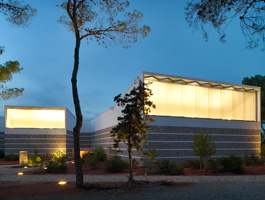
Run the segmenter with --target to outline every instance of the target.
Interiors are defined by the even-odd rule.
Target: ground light
[[[23,172],[19,172],[16,174],[20,175],[23,175]]]
[[[64,185],[68,182],[64,181],[59,181],[58,184],[60,185]]]

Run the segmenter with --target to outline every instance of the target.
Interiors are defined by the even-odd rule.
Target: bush
[[[240,174],[240,173],[244,173],[245,170],[243,166],[243,159],[240,157],[238,157],[234,154],[233,154],[228,157],[222,157],[217,159],[218,171],[223,172],[230,172]]]
[[[243,163],[247,166],[251,166],[254,167],[258,165],[260,165],[261,161],[257,155],[256,157],[253,153],[251,156],[245,155],[243,159]]]
[[[95,157],[95,154],[91,153],[85,153],[87,154],[83,154],[82,162],[85,164],[88,164],[91,168],[92,169],[97,169],[98,165],[97,167],[97,161]]]
[[[66,162],[68,158],[68,156],[64,153],[60,151],[56,152],[56,155],[53,156],[52,160],[47,163],[47,169],[46,171],[48,172],[63,173],[67,171],[67,167]]]
[[[39,155],[38,157],[38,152],[40,152],[36,149],[34,149],[34,153],[28,160],[28,162],[31,167],[33,167],[37,164],[41,163],[42,159],[41,159]]]
[[[115,157],[114,155],[112,159],[105,162],[106,170],[109,172],[115,173],[120,172],[124,171],[123,170],[128,168],[129,166],[129,164],[123,160],[122,161],[121,157],[116,155]]]
[[[0,158],[4,158],[5,156],[4,152],[0,151]]]
[[[176,163],[174,163],[169,160],[164,159],[164,160],[160,161],[162,162],[157,162],[156,164],[159,168],[159,173],[163,174],[172,175],[177,175],[184,174],[184,170],[183,166],[178,166],[174,164]]]
[[[206,170],[212,170],[214,172],[218,172],[218,168],[217,161],[211,158],[209,159],[208,159],[206,167]]]
[[[97,161],[105,161],[106,159],[106,155],[107,157],[105,150],[101,148],[103,147],[99,146],[95,149],[94,154],[96,162]]]
[[[184,162],[182,164],[183,167],[185,168],[200,169],[200,160],[192,159],[194,160],[184,160]],[[203,169],[203,166],[202,167]]]
[[[19,156],[17,155],[15,155],[12,153],[10,154],[4,157],[6,158],[3,160],[8,161],[18,161],[19,160]]]

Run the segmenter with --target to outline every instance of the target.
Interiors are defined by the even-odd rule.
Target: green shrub
[[[262,144],[261,147],[261,152],[260,153],[261,157],[265,157],[265,144]]]
[[[253,153],[251,156],[245,155],[243,158],[243,162],[246,166],[250,166],[254,167],[260,164],[260,162],[261,162],[259,157],[254,155]]]
[[[183,167],[185,168],[200,169],[200,160],[195,159],[191,160],[190,159],[188,160],[184,160],[184,162],[182,164]],[[203,169],[203,166],[202,167]]]
[[[211,158],[209,159],[208,159],[206,167],[206,170],[212,170],[214,172],[218,172],[218,165],[216,160]]]
[[[0,151],[0,158],[4,158],[5,156],[4,152]]]
[[[105,161],[106,159],[106,155],[107,157],[105,150],[101,148],[103,147],[99,146],[95,149],[94,154],[96,162],[97,161]]]
[[[53,156],[52,160],[48,162],[46,168],[47,166],[47,170],[46,171],[48,172],[63,173],[67,171],[67,167],[66,162],[68,158],[68,157],[64,152],[60,151],[56,152],[56,155]]]
[[[42,159],[41,160],[40,156],[38,156],[39,151],[37,150],[39,149],[34,149],[34,153],[28,160],[28,162],[31,167],[33,167],[37,164],[41,163]]]
[[[163,174],[172,175],[177,175],[184,174],[184,170],[183,166],[178,166],[174,163],[169,160],[164,159],[164,160],[157,162],[156,164],[159,168],[159,173]]]
[[[85,153],[87,154],[83,154],[82,161],[84,164],[88,164],[91,168],[92,169],[97,169],[98,165],[97,166],[97,161],[95,157],[95,154],[91,153]]]
[[[122,161],[121,157],[116,155],[117,156],[112,156],[114,157],[110,160],[108,160],[105,162],[106,170],[109,172],[115,173],[119,172],[122,172],[123,170],[128,168],[129,166],[129,164],[123,160]]]
[[[4,157],[6,158],[3,160],[8,161],[18,161],[19,160],[19,156],[17,155],[15,155],[12,153],[10,154]]]
[[[229,172],[236,173],[241,174],[239,173],[244,173],[245,170],[243,166],[243,159],[240,157],[238,157],[234,154],[233,154],[228,157],[222,157],[217,159],[218,171],[221,172]]]

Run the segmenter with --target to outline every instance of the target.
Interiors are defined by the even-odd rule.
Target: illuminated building
[[[216,146],[216,157],[229,155],[234,153],[241,156],[253,154],[259,154],[260,148],[260,88],[258,87],[212,81],[146,72],[142,72],[138,78],[145,82],[152,82],[149,88],[152,90],[153,95],[151,99],[156,106],[150,114],[156,122],[150,124],[151,128],[147,134],[147,140],[149,144],[144,147],[146,149],[155,147],[158,155],[156,159],[171,159],[180,163],[183,159],[194,158],[192,155],[192,135],[204,131],[214,138]],[[6,113],[5,118],[0,118],[0,129],[4,124],[3,120],[5,119],[5,129],[2,130],[2,136],[0,149],[4,149],[6,154],[15,153],[16,155],[20,151],[26,150],[31,154],[36,147],[41,154],[47,152],[54,153],[58,150],[66,151],[70,159],[72,158],[73,144],[73,134],[72,130],[75,123],[75,117],[69,112],[67,108],[6,106]],[[93,150],[98,146],[102,146],[106,151],[109,147],[113,147],[113,140],[110,136],[110,131],[117,123],[117,117],[121,115],[121,108],[116,105],[105,112],[91,120],[84,121],[80,136],[80,144],[82,152]],[[127,157],[126,150],[126,146],[121,145],[121,156]],[[139,156],[133,155],[133,159],[139,159]],[[132,84],[128,91],[137,85]]]

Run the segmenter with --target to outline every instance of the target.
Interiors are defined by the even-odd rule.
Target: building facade
[[[155,147],[158,155],[156,159],[169,159],[179,163],[185,159],[194,158],[192,155],[192,135],[197,134],[202,131],[207,133],[214,138],[216,146],[216,157],[229,155],[234,153],[240,156],[248,154],[259,154],[260,150],[260,127],[261,123],[260,114],[260,88],[258,87],[212,81],[146,72],[142,72],[135,82],[129,87],[128,92],[141,80],[144,82],[152,82],[149,87],[152,91],[153,95],[151,99],[156,106],[149,115],[157,122],[150,124],[151,128],[147,134],[147,140],[149,145],[144,146],[146,150]],[[0,118],[0,126],[4,125],[5,129],[0,130],[0,148],[4,149],[6,154],[14,153],[18,154],[19,151],[28,150],[29,154],[33,153],[34,148],[40,149],[40,153],[54,153],[58,150],[64,150],[72,159],[73,145],[73,134],[72,130],[75,123],[75,117],[71,114],[67,108],[54,108],[34,107],[6,106],[6,113],[5,118]],[[113,140],[110,136],[110,130],[118,123],[117,117],[121,115],[121,107],[116,105],[105,112],[91,120],[83,122],[80,139],[81,147],[81,151],[90,151],[101,145],[106,150],[113,145]],[[126,146],[121,143],[122,156],[127,158]],[[134,154],[133,159],[140,159],[140,156]]]

